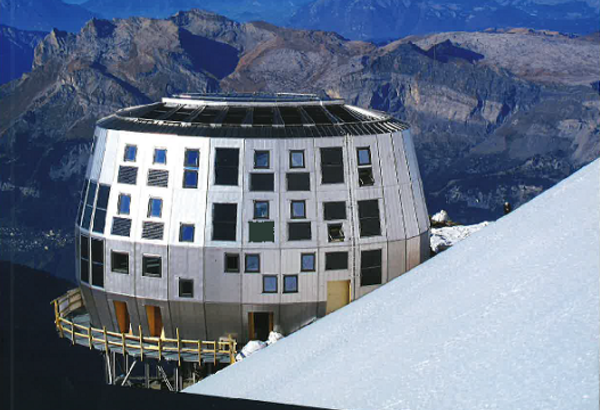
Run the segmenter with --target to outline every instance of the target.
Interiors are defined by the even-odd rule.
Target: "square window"
[[[165,149],[156,149],[155,148],[154,153],[153,163],[158,164],[166,164],[166,158],[167,150]]]
[[[249,242],[258,243],[270,242],[274,242],[275,234],[275,221],[249,221]]]
[[[148,217],[156,217],[160,218],[162,214],[162,199],[156,198],[150,198],[148,208]]]
[[[283,293],[297,293],[298,291],[298,276],[296,275],[285,275],[284,278],[284,286]]]
[[[111,251],[111,268],[112,272],[120,273],[125,274],[129,274],[129,254],[125,252],[119,252]]]
[[[357,155],[358,165],[361,166],[367,165],[371,165],[371,159],[370,148],[368,147],[364,147],[360,148],[357,148]]]
[[[370,186],[374,185],[374,180],[371,166],[366,168],[359,168],[358,170],[359,186]]]
[[[263,278],[263,293],[277,293],[277,276],[271,275],[264,275]]]
[[[324,212],[324,220],[337,220],[346,219],[346,206],[345,201],[340,201],[336,202],[323,202]]]
[[[270,173],[250,173],[250,191],[259,191],[270,192],[274,191],[274,174]]]
[[[199,164],[199,150],[195,149],[187,149],[185,150],[184,161],[184,167],[198,168]]]
[[[302,219],[306,218],[306,204],[304,200],[300,201],[291,201],[291,218],[294,219]]]
[[[292,173],[286,173],[287,187],[287,191],[310,191],[310,177],[309,173],[301,173],[296,172]]]
[[[142,264],[142,275],[150,277],[162,277],[162,258],[158,256],[151,256],[143,255]]]
[[[260,255],[258,254],[246,254],[245,259],[245,272],[252,273],[259,273],[260,271]]]
[[[126,145],[124,155],[124,161],[127,162],[135,162],[136,160],[137,151],[137,147],[134,145]]]
[[[181,224],[180,227],[180,233],[179,238],[180,242],[193,242],[194,240],[195,228],[193,224]]]
[[[325,254],[325,270],[344,270],[348,268],[348,252],[329,252]]]
[[[186,170],[188,169],[184,170],[183,184],[183,188],[197,188],[198,186],[198,171],[196,170]]]
[[[270,168],[270,152],[268,151],[255,151],[254,154],[254,168],[259,169],[266,169]]]
[[[186,298],[192,298],[193,296],[193,280],[191,279],[184,279],[180,278],[179,281],[179,297]]]
[[[269,202],[267,201],[254,201],[254,219],[269,219]]]
[[[344,241],[345,237],[342,224],[328,224],[328,234],[329,242],[340,242]]]
[[[312,240],[311,227],[311,222],[295,222],[293,223],[288,223],[288,241],[307,240]]]
[[[240,271],[239,259],[239,254],[225,254],[225,272],[232,273],[239,273]]]
[[[305,168],[304,150],[294,150],[290,152],[290,168]]]
[[[312,254],[302,254],[301,257],[301,271],[304,272],[314,272],[315,270],[315,254],[310,253]]]

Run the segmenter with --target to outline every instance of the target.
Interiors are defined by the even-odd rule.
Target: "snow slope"
[[[485,229],[372,293],[279,342],[189,388],[185,392],[335,408],[362,409],[524,409],[599,409],[599,294],[600,244],[599,179],[600,165],[597,161]]]

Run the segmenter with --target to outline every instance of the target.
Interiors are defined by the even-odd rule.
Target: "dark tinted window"
[[[249,223],[249,242],[274,242],[275,232],[275,223],[272,221],[253,221]]]
[[[373,285],[382,283],[382,251],[380,250],[361,251],[361,286]]]
[[[274,191],[274,174],[270,173],[250,173],[250,190],[253,191],[270,191],[268,192]]]
[[[288,241],[305,240],[311,240],[312,236],[311,235],[311,222],[295,222],[291,223],[288,223]]]
[[[213,206],[213,240],[236,241],[237,206],[237,204],[221,204],[215,203]]]
[[[239,254],[225,254],[225,272],[239,273],[240,269],[239,258]]]
[[[374,180],[373,176],[372,169],[371,167],[368,167],[364,168],[359,168],[358,170],[359,186],[370,186],[374,185]]]
[[[287,183],[287,191],[310,191],[310,177],[309,173],[286,173]]]
[[[325,270],[340,270],[348,268],[348,252],[330,252],[325,254]]]
[[[270,167],[270,155],[269,151],[255,151],[254,156],[254,168],[262,169],[266,169]]]
[[[148,186],[163,187],[168,187],[169,171],[165,170],[150,169],[148,172],[148,177],[147,182]]]
[[[328,224],[328,238],[329,242],[339,242],[344,241],[345,237],[342,224]]]
[[[118,183],[134,185],[136,184],[137,178],[138,168],[129,166],[120,166],[118,176]]]
[[[238,181],[239,153],[239,149],[235,148],[216,148],[215,153],[215,184],[219,185],[238,186]]]
[[[117,252],[113,251],[111,254],[111,268],[112,272],[127,274],[129,273],[129,253]]]
[[[321,160],[322,184],[344,183],[343,156],[342,148],[321,148]]]
[[[153,256],[148,256],[144,255],[142,262],[142,276],[158,277],[162,277],[162,261],[161,257]]]
[[[92,238],[91,241],[92,279],[91,284],[99,287],[103,287],[104,283],[104,241]]]
[[[183,297],[192,298],[193,296],[193,280],[189,279],[181,279],[180,277],[179,282],[179,297]]]
[[[344,201],[337,202],[323,202],[324,212],[324,220],[335,220],[346,219],[346,206]]]
[[[85,283],[89,283],[89,275],[90,265],[89,256],[90,248],[89,237],[85,236],[81,236],[80,239],[80,273],[81,281]]]
[[[103,264],[104,262],[104,242],[101,240],[91,238],[91,248],[92,262],[96,263],[100,263]]]
[[[360,231],[361,237],[377,236],[381,234],[379,215],[378,200],[367,200],[365,201],[358,201],[358,207]]]

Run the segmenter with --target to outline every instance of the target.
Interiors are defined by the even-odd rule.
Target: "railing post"
[[[201,342],[202,341],[198,340],[198,362],[200,366],[202,366],[201,351]]]
[[[123,333],[121,333],[122,337],[122,352],[123,356],[125,356],[127,352],[126,351],[126,343],[125,334]]]
[[[105,350],[108,355],[109,353],[109,347],[106,328],[107,327],[103,326],[104,340]]]
[[[158,338],[158,360],[161,361],[162,359],[162,339],[160,338]]]
[[[181,366],[181,345],[179,329],[177,327],[176,329],[177,342],[178,356],[178,366]]]
[[[140,324],[139,327],[139,331],[140,349],[140,358],[143,362],[144,356],[143,343],[142,328]]]
[[[90,323],[90,325],[88,325],[88,333],[89,347],[91,351],[93,347],[93,345],[92,328]]]

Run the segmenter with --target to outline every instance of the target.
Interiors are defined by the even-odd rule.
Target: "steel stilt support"
[[[150,367],[149,363],[145,362],[144,365],[144,372],[145,382],[145,386],[148,390],[150,387]]]
[[[137,363],[137,360],[134,360],[132,364],[124,378],[122,383],[121,386],[124,386],[127,382],[133,370]]]

